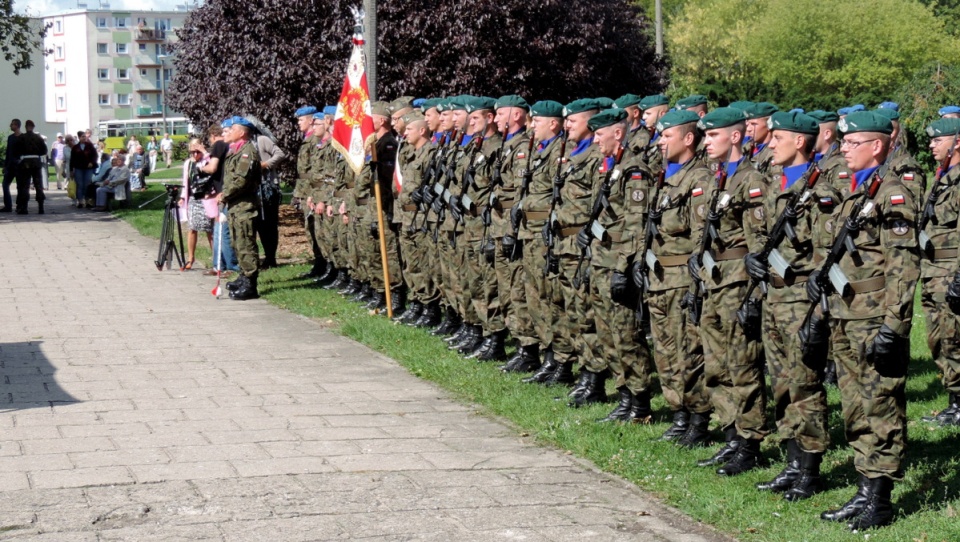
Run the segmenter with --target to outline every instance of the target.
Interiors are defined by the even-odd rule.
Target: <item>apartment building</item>
[[[104,121],[148,121],[181,116],[165,107],[164,92],[173,72],[172,58],[168,56],[170,45],[177,40],[174,30],[182,26],[191,6],[180,6],[177,11],[124,11],[105,9],[80,9],[44,17],[43,22],[50,25],[44,43],[45,48],[53,52],[45,58],[44,87],[44,114],[48,122],[63,124],[68,133],[90,128],[94,130]]]

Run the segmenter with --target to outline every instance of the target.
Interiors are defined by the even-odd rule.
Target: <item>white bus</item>
[[[193,126],[185,117],[167,118],[165,124],[161,118],[125,120],[116,120],[100,121],[97,127],[98,133],[96,134],[99,139],[104,139],[108,137],[129,137],[135,134],[138,138],[153,135],[160,137],[165,133],[185,135],[192,132]]]

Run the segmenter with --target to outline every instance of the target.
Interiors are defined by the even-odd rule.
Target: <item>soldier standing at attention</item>
[[[833,521],[851,520],[850,529],[859,530],[891,523],[893,515],[891,494],[895,480],[902,478],[906,435],[905,383],[915,287],[919,272],[916,226],[916,204],[904,183],[885,164],[891,148],[892,125],[888,118],[866,111],[851,113],[837,124],[844,138],[840,148],[853,174],[857,189],[842,202],[839,215],[846,225],[833,228],[834,235],[841,235],[851,227],[859,225],[858,234],[851,235],[859,257],[844,254],[836,265],[849,281],[842,294],[829,297],[831,314],[837,320],[832,341],[840,346],[835,351],[846,437],[854,449],[854,465],[860,476],[856,495],[838,509],[824,512],[821,519]],[[806,284],[811,302],[819,302],[822,294],[816,272]],[[850,215],[861,203],[863,209],[855,216]]]
[[[897,109],[890,107],[880,107],[873,112],[889,119],[893,127],[893,132],[891,136],[891,149],[888,161],[888,167],[900,178],[911,192],[915,202],[922,202],[926,187],[926,176],[921,166],[909,151],[905,142],[905,137],[900,124],[900,115]],[[886,102],[883,104],[892,104],[892,102]]]
[[[768,122],[771,115],[779,110],[776,105],[766,102],[752,103],[743,110],[747,117],[747,136],[752,138],[750,148],[746,157],[761,174],[766,174],[772,153],[768,147],[771,137]]]
[[[717,183],[713,183],[707,197],[708,204],[701,215],[707,220],[700,232],[703,247],[707,248],[700,259],[700,248],[691,256],[689,270],[695,282],[703,285],[703,309],[699,329],[704,352],[705,383],[715,413],[725,437],[725,445],[712,457],[697,464],[702,467],[719,465],[718,475],[734,476],[755,468],[760,458],[760,444],[768,433],[766,426],[766,396],[761,363],[760,311],[745,315],[743,323],[736,316],[746,292],[748,278],[743,258],[751,250],[761,250],[764,213],[763,203],[768,187],[766,179],[757,171],[744,163],[741,147],[746,128],[746,117],[742,111],[734,108],[720,108],[702,117],[697,126],[704,132],[705,151],[708,158],[718,164]],[[810,126],[814,131],[817,125],[810,119]]]
[[[43,189],[41,170],[43,166],[41,160],[47,153],[47,146],[42,137],[33,131],[35,126],[33,120],[26,120],[25,125],[25,133],[20,137],[19,150],[19,160],[16,169],[17,189],[16,214],[27,214],[27,207],[31,182],[36,192],[36,200],[38,204],[38,214],[44,214],[44,205],[45,195]]]
[[[696,326],[691,318],[691,278],[687,270],[688,260],[697,246],[695,232],[704,217],[696,211],[706,204],[705,189],[711,179],[711,171],[700,161],[695,159],[695,151],[701,138],[695,125],[701,118],[691,111],[670,111],[661,117],[655,127],[660,134],[658,145],[667,162],[664,184],[656,201],[649,202],[650,212],[658,229],[649,251],[656,259],[656,265],[649,266],[646,279],[650,282],[646,297],[654,345],[654,358],[664,395],[670,409],[674,412],[672,424],[661,437],[691,448],[704,445],[709,438],[710,400],[704,384],[703,349]],[[632,268],[634,282],[639,287],[643,287],[644,277],[640,274],[642,261],[647,254],[637,251]]]
[[[642,120],[643,112],[640,105],[642,101],[641,97],[634,94],[626,94],[614,101],[614,107],[623,110],[627,113],[628,135],[628,143],[627,145],[631,155],[640,155],[646,148],[650,141],[651,134]]]
[[[650,138],[648,144],[641,154],[652,175],[657,176],[662,168],[662,161],[658,141],[660,134],[655,130],[660,118],[670,110],[668,98],[661,94],[657,94],[644,97],[638,106],[642,109],[642,120],[644,125],[650,134]]]
[[[313,115],[318,112],[316,107],[307,105],[299,108],[295,113],[300,131],[303,135],[303,142],[299,149],[297,159],[297,169],[298,177],[294,190],[293,197],[299,200],[304,213],[304,226],[313,251],[314,261],[310,270],[302,275],[301,278],[318,278],[324,273],[325,265],[321,252],[315,236],[313,224],[314,220],[314,206],[312,201],[309,197],[311,179],[310,178],[310,168],[312,164],[312,154],[315,150],[318,139],[314,134],[313,125]]]
[[[217,197],[219,202],[229,205],[229,224],[230,234],[240,266],[241,271],[236,281],[228,285],[230,299],[245,300],[259,297],[257,286],[259,267],[259,258],[256,240],[255,220],[259,212],[258,190],[261,182],[260,156],[251,140],[253,125],[244,117],[234,116],[232,125],[226,130],[224,139],[229,145],[229,151],[224,165],[223,190]]]
[[[323,286],[332,283],[337,276],[336,269],[342,266],[338,261],[341,256],[337,250],[337,221],[333,214],[334,209],[332,204],[335,188],[335,168],[338,152],[330,142],[333,136],[329,133],[325,112],[318,112],[313,115],[313,133],[316,139],[316,144],[312,154],[310,170],[311,184],[315,190],[312,196],[314,217],[314,233],[322,258],[327,263],[319,277],[313,278],[317,285]]]

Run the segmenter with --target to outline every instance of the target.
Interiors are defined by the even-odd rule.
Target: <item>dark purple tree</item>
[[[563,102],[582,97],[608,96],[614,98],[628,92],[642,95],[658,92],[665,87],[666,63],[655,55],[643,12],[627,0],[594,0],[575,2],[555,0],[396,0],[380,2],[378,9],[378,96],[387,99],[402,95],[425,97],[466,93],[493,96],[517,93],[530,100],[553,99]],[[297,134],[292,111],[304,103],[333,104],[340,97],[353,23],[349,7],[362,5],[360,0],[266,0],[244,3],[210,0],[190,14],[180,32],[175,54],[177,73],[169,88],[169,104],[202,126],[232,114],[247,112],[260,116],[288,149],[296,146]]]

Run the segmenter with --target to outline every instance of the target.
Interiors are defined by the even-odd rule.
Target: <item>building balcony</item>
[[[142,79],[135,82],[134,87],[137,92],[144,93],[158,93],[162,92],[162,88],[159,80]]]
[[[136,117],[162,117],[162,112],[150,106],[138,106],[136,109]]]
[[[136,55],[133,60],[134,65],[138,67],[160,67],[161,65],[158,60],[147,55]]]
[[[138,28],[135,32],[134,37],[135,41],[142,42],[166,42],[168,30],[161,30],[142,28]]]

